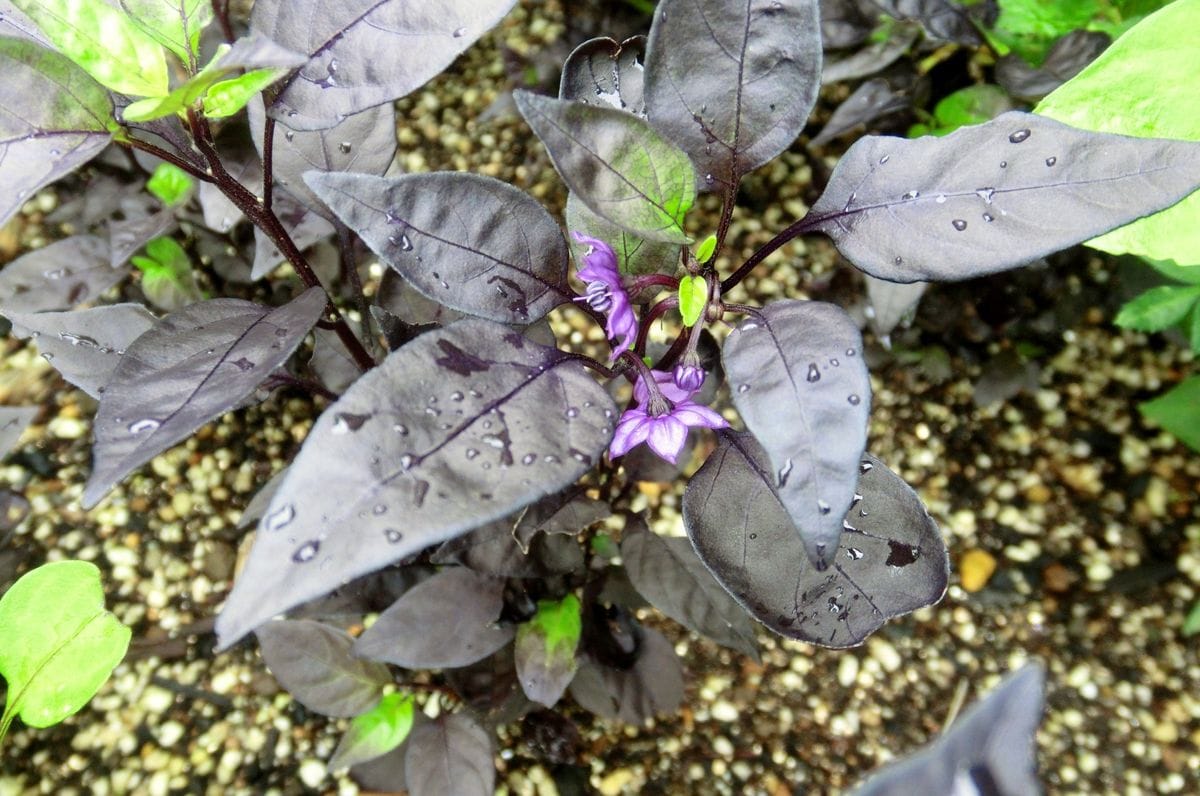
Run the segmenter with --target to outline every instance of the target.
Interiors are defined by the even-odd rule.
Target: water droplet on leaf
[[[395,544],[401,541],[404,535],[400,531],[393,528],[389,528],[384,531],[385,538],[388,543]]]
[[[277,531],[288,525],[295,518],[295,508],[290,504],[285,504],[275,511],[267,515],[263,521],[263,527],[268,531],[272,532]]]
[[[297,563],[305,563],[311,561],[316,555],[320,546],[320,542],[316,540],[310,540],[296,550],[291,559]]]
[[[1052,156],[1045,159],[1045,164],[1047,167],[1051,167],[1055,165],[1057,161],[1057,157]]]
[[[954,228],[959,231],[964,231],[968,226],[966,221],[962,219],[954,219],[951,223]]]
[[[806,380],[810,383],[814,383],[820,380],[821,375],[817,366],[815,363],[810,363],[806,376]]]
[[[823,515],[828,515],[831,511],[831,507],[828,503],[823,500],[818,499],[817,504],[819,512]]]
[[[1013,143],[1019,143],[1023,142],[1029,138],[1032,132],[1027,128],[1023,128],[1014,132],[1009,135],[1008,140]]]
[[[849,404],[853,406],[858,406],[861,402],[861,398],[856,394],[849,394],[847,398]]]
[[[128,431],[133,434],[140,434],[145,432],[152,431],[160,427],[161,422],[156,419],[150,418],[144,418],[131,423],[128,428]]]

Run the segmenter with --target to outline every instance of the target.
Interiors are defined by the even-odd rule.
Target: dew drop
[[[552,454],[548,454],[543,457],[543,461],[548,464],[556,464],[561,463],[561,459],[557,456]]]
[[[403,424],[395,423],[392,428],[394,432],[402,436],[406,436],[409,432],[408,428]]]
[[[994,221],[994,216],[989,213],[982,213],[982,218],[985,222],[990,223]]]
[[[878,161],[880,165],[886,164],[889,160],[890,159],[890,155],[883,155]]]
[[[1007,168],[1007,161],[1002,160],[999,164],[1000,168]]]
[[[840,362],[839,360],[835,358],[831,358],[830,361],[830,365],[834,367],[838,367],[840,366]]]
[[[128,427],[128,431],[133,434],[140,434],[145,432],[152,431],[160,427],[161,422],[152,418],[144,418],[131,423]]]
[[[472,460],[479,455],[479,450],[472,448],[468,448],[465,453],[467,459]]]
[[[794,465],[792,458],[788,458],[778,472],[778,486],[783,487],[786,483],[793,469]]]
[[[405,453],[399,459],[399,465],[405,470],[411,469],[415,461],[415,457],[411,454]]]
[[[573,419],[579,415],[579,409],[575,407],[569,407],[565,412],[565,417],[569,419]]]
[[[1057,157],[1052,156],[1045,159],[1045,165],[1048,167],[1053,167],[1057,161]]]
[[[860,550],[849,546],[846,550],[848,557],[852,560],[856,561],[860,560],[864,557],[864,553]]]
[[[50,353],[46,352],[39,355],[47,362],[49,363],[54,361],[54,355]]]
[[[306,563],[312,560],[316,555],[320,546],[320,542],[316,540],[310,540],[297,549],[292,556],[292,560],[297,563]]]
[[[985,187],[976,189],[975,194],[987,204],[991,204],[996,191],[995,187]]]
[[[855,348],[851,347],[852,348],[847,348],[845,354],[850,357],[856,356],[857,352]]]
[[[909,201],[917,199],[920,195],[920,192],[916,190],[910,190],[903,194],[901,198],[902,200]]]
[[[873,470],[873,465],[867,461],[863,461],[860,465],[860,474],[865,474]]]
[[[1010,134],[1008,140],[1012,143],[1019,143],[1023,142],[1029,138],[1032,132],[1027,128],[1023,128]]]
[[[817,504],[820,514],[824,515],[828,515],[831,511],[831,506],[823,500],[818,499]]]
[[[481,438],[484,443],[496,449],[503,449],[505,446],[505,442],[503,438],[495,434],[486,434]]]
[[[68,269],[64,267],[62,268],[51,269],[43,272],[43,276],[48,279],[55,280],[62,278],[68,274]]]
[[[711,185],[715,182],[714,176],[710,173],[705,173],[704,177],[706,184]]]
[[[527,466],[531,465],[535,463],[537,459],[537,455],[533,453],[528,453],[522,457],[522,463]]]
[[[461,402],[464,398],[464,394],[458,391],[454,391],[450,396],[451,400],[457,402]]]
[[[333,424],[331,428],[331,433],[337,435],[345,434],[351,431],[356,431],[360,429],[370,417],[370,415],[349,413],[337,413]]]
[[[459,27],[453,31],[452,36],[455,38],[461,38],[466,35],[467,31],[467,27]]]
[[[968,226],[966,221],[962,219],[954,219],[951,223],[954,228],[959,231],[964,231]]]
[[[381,515],[387,512],[387,505],[382,503],[374,506],[372,510],[372,513],[377,516]]]
[[[413,245],[410,239],[406,234],[402,234],[399,238],[399,244],[400,248],[404,251],[410,251],[413,249]]]
[[[389,528],[384,531],[385,538],[388,543],[395,544],[401,541],[404,535],[400,531],[393,528]]]
[[[295,510],[293,504],[286,504],[275,511],[267,515],[263,522],[263,526],[266,530],[271,532],[278,531],[290,524],[295,516]]]
[[[344,154],[349,154],[352,150],[352,143],[347,141],[342,141],[338,147],[340,152]]]
[[[294,140],[295,133],[291,130],[287,130],[284,135],[286,140],[290,142]],[[288,114],[290,115],[294,115],[294,112]]]
[[[750,390],[750,384],[739,384],[736,391],[740,394],[744,394]]]
[[[853,406],[857,406],[861,403],[861,399],[859,395],[851,393],[847,397],[848,403]]]
[[[810,383],[814,383],[820,380],[821,375],[817,366],[815,363],[810,363],[806,376],[806,380]]]
[[[894,259],[894,264],[898,266],[902,264],[903,260],[901,256],[896,256]]]
[[[941,204],[946,202],[947,198],[944,194],[940,194],[935,198],[936,203]]]

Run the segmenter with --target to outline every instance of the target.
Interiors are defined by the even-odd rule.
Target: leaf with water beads
[[[57,241],[27,253],[7,264],[0,271],[0,314],[10,309],[25,313],[35,313],[50,310],[66,310],[80,303],[96,299],[106,290],[126,277],[129,268],[112,268],[109,262],[109,247],[103,239],[90,235],[79,235]]]
[[[611,107],[645,118],[645,105],[643,97],[645,36],[634,36],[621,42],[605,37],[594,38],[577,46],[564,63],[560,82],[559,99],[574,100],[602,107]]]

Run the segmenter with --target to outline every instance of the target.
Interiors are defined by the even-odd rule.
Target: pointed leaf
[[[570,484],[592,466],[611,438],[615,407],[607,394],[576,361],[556,350],[535,344],[505,326],[469,318],[421,336],[389,355],[384,362],[354,383],[317,421],[272,503],[243,572],[217,624],[222,644],[228,645],[272,615],[332,589],[336,585],[503,516]]]
[[[534,199],[510,185],[485,176],[452,172],[407,175],[389,178],[366,175],[310,172],[305,177],[310,188],[389,265],[426,296],[460,311],[505,323],[528,324],[571,297],[566,285],[567,250],[557,223]]]
[[[929,285],[925,282],[899,283],[887,281],[865,274],[869,308],[868,317],[872,330],[879,336],[887,336],[902,321],[914,314],[921,298]]]
[[[354,638],[344,631],[313,620],[284,620],[265,623],[256,629],[263,660],[280,684],[299,702],[310,710],[332,717],[352,717],[365,713],[378,704],[383,695],[383,687],[392,683],[392,677],[386,665],[361,659],[353,653]]]
[[[158,165],[146,183],[146,189],[167,206],[181,205],[189,199],[196,186],[195,181],[184,171],[175,165],[163,162]]]
[[[254,4],[250,26],[285,47],[309,55],[308,63],[285,84],[268,112],[297,131],[330,128],[346,117],[375,106],[388,103],[411,92],[445,69],[456,57],[499,21],[513,6],[515,0],[435,0],[415,6],[405,0],[352,0],[331,5],[315,0],[289,1],[263,0]]]
[[[818,92],[822,53],[817,0],[665,0],[657,6],[648,41],[646,61],[646,103],[649,120],[692,157],[702,189],[719,191],[735,185],[742,175],[767,162],[788,148],[806,124]]]
[[[1200,376],[1193,376],[1184,380],[1162,395],[1152,400],[1139,405],[1139,409],[1145,417],[1154,421],[1194,450],[1200,451]]]
[[[52,310],[66,310],[82,302],[94,300],[128,274],[128,268],[114,268],[110,266],[108,245],[103,239],[89,235],[78,235],[55,242],[26,254],[0,268],[0,311],[7,316],[10,309],[30,313]]]
[[[586,104],[615,108],[645,119],[646,111],[643,97],[645,36],[634,36],[620,43],[608,37],[594,38],[577,46],[564,63],[560,82],[559,99],[579,101]]]
[[[138,28],[127,14],[100,0],[13,0],[13,4],[30,18],[62,54],[77,64],[101,84],[120,93],[136,96],[158,96],[168,92],[168,74],[165,56],[161,46]]]
[[[679,261],[679,248],[678,244],[648,240],[628,231],[592,212],[574,193],[569,193],[565,211],[566,225],[571,232],[580,232],[588,236],[604,241],[610,245],[617,257],[619,270],[623,274],[671,273],[677,268]],[[574,258],[578,264],[588,252],[591,246],[575,240],[572,235],[568,242]]]
[[[0,740],[16,714],[30,727],[48,727],[79,711],[94,695],[125,655],[132,632],[106,609],[98,567],[85,561],[60,561],[37,567],[18,580],[0,599],[0,636],[8,641],[0,647],[0,672],[7,684],[7,702],[0,723]]]
[[[560,600],[539,600],[536,613],[530,620],[521,624],[517,632],[514,652],[517,672],[524,692],[531,700],[552,708],[563,695],[577,670],[576,650],[581,634],[581,604],[575,594],[568,594]]]
[[[132,22],[146,34],[175,54],[185,66],[194,64],[199,53],[200,33],[213,20],[213,8],[211,0],[121,0],[120,4]]]
[[[812,139],[811,144],[815,146],[823,146],[843,134],[861,126],[869,129],[876,121],[901,111],[907,110],[911,105],[911,101],[904,93],[893,90],[886,79],[880,78],[865,81],[845,100],[836,109],[819,134]]]
[[[27,40],[0,37],[0,72],[5,78],[0,84],[0,179],[5,187],[0,203],[0,225],[6,223],[37,190],[74,170],[99,153],[110,142],[113,108],[108,93],[67,58]]]
[[[589,660],[581,662],[579,670],[569,689],[572,697],[580,706],[601,717],[631,724],[640,724],[656,715],[675,711],[683,700],[684,686],[682,667],[671,643],[657,631],[647,628],[640,628],[641,644],[635,663],[627,669],[618,669]]]
[[[326,130],[312,131],[294,131],[280,123],[273,134],[272,167],[276,186],[283,188],[307,207],[330,220],[336,217],[306,185],[301,176],[307,171],[338,172],[354,172],[373,175],[382,175],[392,162],[397,146],[394,106],[385,104],[348,117],[343,122]],[[247,105],[252,136],[257,150],[262,154],[265,113],[262,102],[256,100]]]
[[[679,309],[685,326],[690,327],[697,322],[707,306],[708,294],[708,286],[706,280],[700,276],[685,276],[680,278],[677,294],[679,303]]]
[[[513,627],[496,625],[503,606],[503,581],[459,567],[445,569],[409,590],[380,616],[355,644],[355,652],[359,657],[388,662],[408,669],[434,669],[464,666],[488,656],[513,639]]]
[[[776,633],[825,647],[842,648],[856,646],[889,619],[936,602],[944,593],[948,578],[948,558],[938,530],[912,489],[874,457],[865,454],[854,502],[843,516],[845,531],[830,568],[820,573],[810,564],[791,520],[772,490],[773,478],[764,452],[751,435],[721,432],[717,449],[689,482],[683,504],[685,525],[697,553],[714,575],[753,617]]]
[[[1140,331],[1161,331],[1175,325],[1184,319],[1200,299],[1200,286],[1187,286],[1163,285],[1146,291],[1124,305],[1113,321],[1116,325]]]
[[[495,778],[491,735],[466,713],[445,714],[430,722],[417,726],[410,735],[405,765],[408,791],[414,796],[492,796]]]
[[[407,738],[414,722],[414,701],[412,695],[393,693],[384,696],[378,705],[367,712],[356,716],[350,723],[328,764],[328,770],[333,771],[375,759],[399,747]]]
[[[874,42],[851,54],[836,60],[827,60],[822,67],[821,84],[826,85],[869,77],[882,71],[897,61],[921,36],[920,27],[912,22],[889,25],[886,30],[886,38]]]
[[[691,630],[758,660],[758,652],[753,628],[746,614],[707,569],[686,538],[664,538],[650,531],[643,518],[639,517],[630,521],[621,544],[621,555],[630,579],[637,590],[653,606]]]
[[[374,759],[354,765],[349,772],[352,779],[365,791],[377,791],[381,793],[395,792],[399,788],[403,787],[406,781],[405,762],[408,746],[408,738],[394,749]],[[409,732],[409,738],[416,728],[430,721],[419,708],[413,711],[413,725]]]
[[[856,796],[903,796],[916,793],[984,793],[1011,796],[1040,793],[1042,789],[1036,773],[1036,732],[1043,710],[1044,667],[1038,663],[1032,663],[1009,675],[981,701],[970,709],[935,741],[913,755],[883,769],[854,792]]]
[[[1018,266],[1174,204],[1200,186],[1200,143],[1118,136],[1079,130],[1030,113],[1008,112],[983,125],[962,128],[944,137],[907,140],[890,137],[867,137],[856,142],[837,165],[823,195],[809,212],[810,228],[824,231],[857,267],[877,277],[898,282],[965,279]]]
[[[818,302],[776,301],[743,322],[727,338],[722,357],[735,405],[747,426],[767,451],[774,476],[772,482],[800,534],[812,562],[821,570],[830,562],[842,530],[841,519],[851,502],[865,445],[871,390],[858,329],[846,313],[834,305]]]
[[[519,517],[512,529],[512,536],[527,554],[535,536],[540,533],[574,535],[611,515],[612,510],[608,503],[589,498],[578,489],[554,494],[529,506]]]
[[[695,184],[692,166],[686,155],[642,119],[612,108],[589,106],[576,101],[561,101],[519,90],[513,94],[519,110],[548,151],[555,166],[570,190],[592,211],[611,222],[646,239],[688,244],[682,221],[695,200]]]
[[[948,0],[873,0],[871,1],[889,15],[899,20],[912,19],[919,21],[928,33],[933,37],[966,45],[981,45],[982,40],[962,4]]]
[[[33,339],[40,353],[66,380],[94,398],[99,399],[127,347],[154,325],[156,318],[143,305],[128,303],[67,312],[25,313],[4,312],[12,323],[12,334],[21,339]]]
[[[14,407],[0,406],[0,459],[7,455],[16,445],[25,429],[32,423],[40,411],[38,407]]]
[[[96,505],[121,478],[250,396],[258,385],[286,361],[324,311],[326,299],[321,288],[311,288],[292,302],[274,310],[236,299],[219,299],[195,304],[167,316],[129,346],[105,388],[94,424],[94,467],[81,502],[86,508]]]

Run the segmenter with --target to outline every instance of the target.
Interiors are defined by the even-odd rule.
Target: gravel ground
[[[915,486],[944,530],[955,571],[943,603],[889,624],[859,649],[836,653],[762,634],[761,665],[665,624],[690,674],[687,701],[680,713],[638,728],[602,724],[571,708],[583,734],[564,763],[547,754],[544,729],[533,722],[506,728],[498,761],[502,792],[549,794],[574,776],[602,793],[838,793],[873,768],[928,741],[956,712],[1025,660],[1038,657],[1049,665],[1047,712],[1037,741],[1049,793],[1200,793],[1200,657],[1179,631],[1200,583],[1200,458],[1141,420],[1134,407],[1194,369],[1190,354],[1162,339],[1115,330],[1110,321],[1119,296],[1118,267],[1080,250],[1054,258],[1050,264],[933,291],[891,352],[871,344],[875,396],[870,449]],[[104,570],[111,608],[135,630],[130,655],[87,709],[58,727],[41,730],[15,726],[0,758],[0,794],[356,793],[351,780],[324,767],[345,724],[310,714],[279,690],[250,645],[213,656],[212,620],[229,588],[242,534],[235,525],[249,496],[294,453],[314,418],[309,400],[285,395],[225,417],[139,471],[91,513],[79,509],[95,403],[64,385],[32,349],[1,341],[0,404],[44,406],[36,424],[0,469],[0,487],[23,493],[32,509],[0,556],[32,565],[61,556],[93,560]],[[504,95],[506,80],[553,80],[553,67],[594,20],[567,26],[560,2],[528,3],[428,89],[401,102],[400,164],[404,169],[468,169],[508,179],[559,210],[565,195]],[[862,285],[822,238],[785,246],[735,300],[799,294],[854,305]],[[749,179],[732,234],[746,256],[814,199],[799,149]],[[57,197],[44,191],[0,235],[2,259],[60,236],[40,222]],[[659,505],[660,531],[681,534],[677,495],[646,484],[645,501]],[[980,378],[1010,396],[982,407],[974,399]]]

